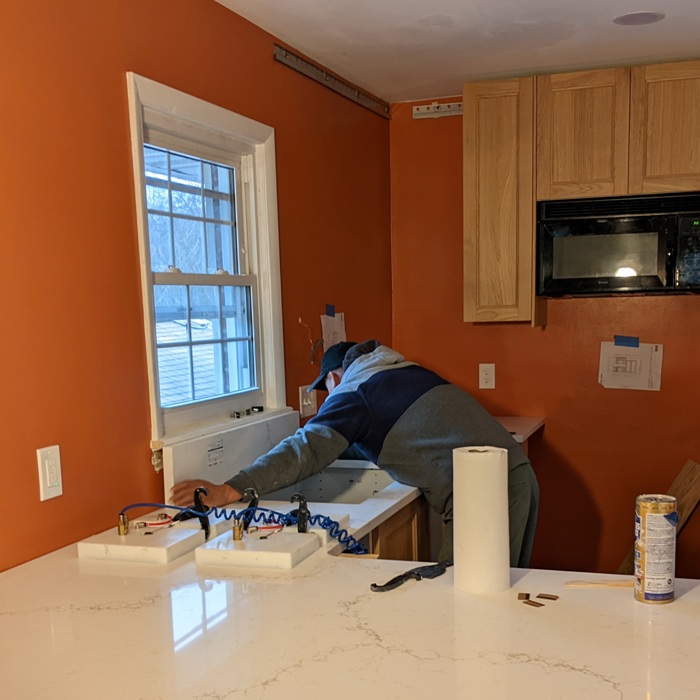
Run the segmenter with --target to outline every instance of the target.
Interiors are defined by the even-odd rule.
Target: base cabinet
[[[370,553],[378,558],[383,559],[415,561],[430,561],[429,516],[429,505],[422,495],[382,523],[370,533],[369,544]]]

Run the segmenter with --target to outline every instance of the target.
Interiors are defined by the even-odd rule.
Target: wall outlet
[[[309,385],[299,387],[299,395],[300,417],[307,417],[315,415],[318,409],[317,398],[317,392],[315,391],[308,392]]]
[[[59,445],[37,449],[37,456],[40,492],[40,500],[43,501],[62,495],[62,478]]]
[[[495,364],[491,363],[486,363],[484,364],[479,364],[479,389],[495,389]]]

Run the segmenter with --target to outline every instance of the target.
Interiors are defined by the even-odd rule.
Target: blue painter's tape
[[[614,344],[617,346],[635,347],[639,347],[639,337],[630,336],[614,335]]]
[[[326,315],[331,317],[335,317],[335,307],[334,305],[326,304]]]
[[[679,523],[679,517],[677,511],[673,512],[668,514],[663,515],[665,516],[663,517],[675,527],[678,527]]]

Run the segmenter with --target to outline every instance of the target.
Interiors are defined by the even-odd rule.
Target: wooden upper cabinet
[[[534,254],[535,250],[535,200],[563,199],[700,190],[700,61],[585,71],[536,77],[528,77],[465,84],[463,104],[464,146],[464,321],[531,321],[532,325],[545,324],[546,302],[535,296]]]
[[[700,61],[684,62],[632,67],[629,192],[633,194],[700,190]]]
[[[534,110],[534,77],[465,84],[463,99],[464,155],[464,321],[531,321],[533,317],[534,293],[533,264],[534,220],[533,172]]]
[[[628,185],[628,147],[630,104],[629,98],[630,84],[630,68],[620,68],[538,76],[536,117],[537,139],[537,180],[536,191],[538,200],[574,198],[626,194]]]

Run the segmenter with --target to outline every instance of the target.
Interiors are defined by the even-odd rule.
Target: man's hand
[[[207,489],[208,495],[202,494],[202,500],[203,504],[210,508],[215,506],[220,507],[241,499],[242,495],[226,483],[218,485],[202,480],[185,480],[174,485],[171,491],[171,502],[175,505],[182,507],[190,507],[194,505],[194,493],[197,488],[202,487]]]

